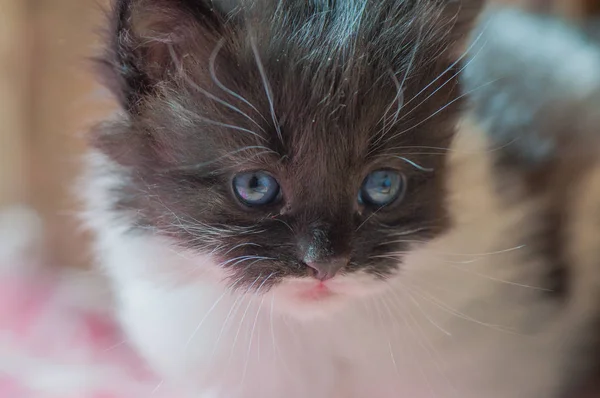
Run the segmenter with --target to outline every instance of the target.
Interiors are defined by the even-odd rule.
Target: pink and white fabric
[[[0,398],[177,398],[166,391],[160,380],[152,375],[128,345],[108,311],[99,305],[100,295],[93,293],[93,287],[84,277],[74,281],[72,276],[43,274],[40,267],[35,273],[26,263],[11,267],[0,264]],[[21,272],[26,268],[30,272]]]

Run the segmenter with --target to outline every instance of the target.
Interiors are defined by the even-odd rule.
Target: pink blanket
[[[93,290],[98,288],[89,282],[95,278],[42,274],[41,268],[29,267],[23,263],[16,273],[14,267],[8,268],[0,264],[0,398],[146,398],[150,397],[173,398],[177,396],[168,393],[160,380],[150,373],[128,344],[111,317],[107,300]]]

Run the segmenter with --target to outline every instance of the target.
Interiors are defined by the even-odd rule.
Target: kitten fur
[[[548,325],[545,333],[552,334],[556,345],[562,339],[564,352],[553,360],[563,369],[555,376],[559,381],[552,397],[592,397],[600,395],[600,338],[600,239],[600,47],[600,41],[593,33],[598,27],[597,21],[584,21],[581,26],[573,26],[550,17],[532,16],[513,10],[498,11],[491,9],[475,34],[484,36],[486,44],[475,49],[463,76],[465,90],[473,90],[471,97],[472,109],[492,148],[502,148],[494,151],[493,162],[496,190],[504,206],[515,207],[514,203],[526,201],[536,204],[512,228],[527,245],[520,266],[543,265],[537,281],[547,288],[547,298],[555,307],[556,318],[568,324],[566,336],[562,325]],[[514,29],[503,34],[493,34],[508,26]]]
[[[487,163],[496,152],[486,152],[477,132],[461,134],[450,149],[462,98],[455,83],[463,67],[452,56],[481,5],[477,2],[388,0],[214,2],[195,0],[120,0],[112,8],[108,50],[100,62],[102,74],[122,106],[122,112],[93,132],[86,193],[87,223],[95,232],[98,261],[113,282],[119,317],[132,343],[166,381],[191,397],[323,397],[562,397],[567,385],[565,366],[576,348],[557,344],[573,330],[579,336],[589,329],[581,321],[559,295],[547,294],[556,287],[546,276],[546,256],[523,257],[525,243],[545,239],[541,234],[516,235],[512,229],[548,195],[523,192],[528,199],[514,209],[495,199],[499,170]],[[244,170],[266,170],[277,177],[284,193],[283,205],[249,210],[237,203],[231,191],[231,177]],[[388,167],[406,174],[407,190],[401,202],[373,212],[356,204],[356,195],[367,172]],[[327,282],[328,296],[310,296],[316,283],[301,260],[308,247],[320,253],[348,256],[350,261],[337,277]],[[486,36],[507,34],[500,24],[489,24],[485,34],[475,37],[472,49]],[[512,18],[509,23],[526,31],[538,23]],[[581,45],[564,51],[580,50],[592,60],[598,50]],[[478,77],[482,67],[471,61],[466,70]],[[494,94],[473,80],[470,91]],[[587,363],[578,374],[589,374]],[[484,61],[495,57],[482,52]]]

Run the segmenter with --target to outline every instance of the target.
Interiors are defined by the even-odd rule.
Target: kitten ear
[[[210,0],[117,0],[110,14],[112,21],[110,28],[108,49],[105,55],[100,61],[101,71],[107,81],[107,85],[117,97],[125,109],[132,112],[144,97],[152,93],[157,83],[167,77],[176,67],[177,59],[174,54],[200,53],[214,43],[223,35],[226,13],[233,11],[235,5],[233,0],[226,0],[221,4],[215,4]]]

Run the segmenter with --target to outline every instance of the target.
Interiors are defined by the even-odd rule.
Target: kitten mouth
[[[303,290],[300,294],[300,296],[303,300],[307,300],[311,301],[320,300],[330,297],[334,294],[328,286],[323,282],[319,282],[313,285],[312,285],[307,289]]]

